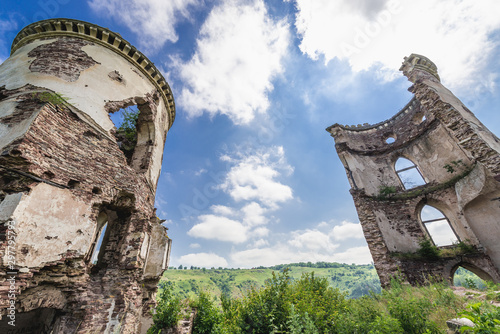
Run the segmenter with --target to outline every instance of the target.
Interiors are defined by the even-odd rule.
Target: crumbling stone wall
[[[420,55],[413,54],[406,58],[400,70],[413,84],[409,89],[415,97],[398,113],[389,120],[373,125],[344,126],[336,123],[327,129],[334,138],[337,152],[345,168],[360,221],[379,276],[383,285],[388,285],[392,276],[401,275],[412,284],[423,283],[431,276],[439,280],[450,280],[457,268],[462,266],[474,272],[483,278],[500,282],[500,208],[498,201],[500,194],[500,141],[447,89],[441,84],[436,67],[430,60]],[[429,237],[428,232],[421,219],[421,211],[424,205],[430,205],[442,212],[459,240],[474,246],[474,251],[432,259],[416,256],[422,240]],[[411,160],[422,174],[425,184],[407,190],[396,172],[395,163],[401,157]],[[451,171],[446,166],[454,166]]]
[[[23,29],[13,43],[11,57],[0,66],[0,316],[0,333],[12,329],[28,333],[139,333],[150,316],[149,309],[154,306],[157,282],[167,266],[171,242],[155,213],[154,202],[166,134],[175,117],[175,107],[170,89],[157,69],[138,51],[116,34],[100,27],[85,22],[63,19],[56,19],[35,23]],[[108,114],[135,103],[139,109],[137,145],[128,163],[114,135],[114,126]],[[96,262],[92,258],[102,231],[103,239]],[[15,327],[8,323],[15,320]]]

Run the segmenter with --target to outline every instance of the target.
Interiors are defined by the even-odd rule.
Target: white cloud
[[[334,240],[344,240],[352,238],[356,239],[360,239],[364,238],[363,230],[362,229],[361,224],[351,223],[352,222],[343,221],[341,225],[337,225],[332,228],[331,235]]]
[[[211,211],[215,214],[224,216],[229,217],[234,216],[238,213],[232,208],[227,206],[221,205],[214,205],[211,207]]]
[[[193,243],[189,245],[190,248],[195,249],[200,248],[201,246],[201,245],[197,243]]]
[[[243,220],[246,226],[251,226],[262,225],[268,223],[268,218],[264,215],[269,211],[264,208],[256,202],[251,202],[243,207],[241,210],[244,216]]]
[[[207,169],[203,168],[202,168],[194,173],[196,177],[197,176],[201,176],[201,175],[206,173],[208,172]]]
[[[269,235],[270,231],[268,228],[264,227],[258,227],[252,231],[252,236],[255,237],[265,237]]]
[[[295,24],[301,39],[300,50],[315,60],[322,56],[327,62],[335,57],[349,62],[355,72],[367,70],[376,65],[382,79],[391,80],[402,61],[403,57],[415,52],[427,56],[438,66],[439,72],[445,84],[459,93],[464,87],[481,86],[477,89],[491,89],[497,73],[490,74],[488,66],[493,49],[499,44],[490,38],[492,33],[500,28],[500,2],[493,0],[478,1],[472,0],[443,0],[437,2],[433,0],[409,1],[393,0],[377,1],[373,7],[359,6],[360,0],[356,1],[357,6],[353,6],[350,0],[331,1],[327,0],[310,1],[306,0],[295,0],[298,11]],[[363,4],[374,3],[363,0]],[[463,94],[472,94],[469,90]]]
[[[247,240],[248,234],[248,230],[240,222],[226,218],[227,217],[213,215],[209,214],[210,215],[202,215],[197,218],[201,221],[195,225],[187,232],[189,236],[198,238],[211,239],[236,243],[241,243]]]
[[[320,252],[333,252],[339,246],[332,242],[329,235],[320,231],[316,230],[308,230],[302,231],[296,231],[292,232],[292,239],[288,243],[293,247],[298,250],[304,249],[309,251]]]
[[[174,60],[177,72],[185,84],[178,101],[190,116],[198,116],[205,112],[212,116],[219,114],[227,115],[235,124],[244,124],[250,122],[258,113],[265,113],[269,106],[267,94],[273,89],[272,80],[283,71],[281,62],[287,50],[289,42],[289,28],[284,21],[275,21],[269,17],[263,0],[237,1],[226,1],[212,10],[202,27],[198,38],[194,55],[188,62],[184,63],[178,59]]]
[[[274,146],[249,155],[243,155],[235,159],[225,156],[226,159],[230,159],[235,165],[230,169],[224,182],[220,187],[225,191],[236,201],[248,201],[255,200],[271,208],[276,208],[277,204],[292,199],[293,195],[292,189],[288,186],[281,183],[276,180],[281,174],[280,170],[289,173],[293,170],[285,161],[283,146],[278,147]]]
[[[247,268],[259,266],[270,266],[280,264],[295,262],[297,258],[296,254],[290,253],[289,249],[285,247],[279,246],[274,246],[276,247],[256,248],[250,249],[242,251],[235,252],[230,255],[231,261],[233,266]]]
[[[368,264],[374,261],[373,260],[370,252],[368,246],[363,246],[361,247],[355,247],[347,249],[346,251],[334,254],[333,258],[335,262],[351,264],[351,263],[358,264]]]
[[[98,14],[113,17],[126,26],[139,37],[140,46],[150,51],[155,51],[162,47],[167,41],[174,42],[178,41],[178,36],[175,30],[175,25],[182,20],[189,18],[189,13],[188,8],[198,4],[200,0],[172,0],[168,1],[160,0],[91,0],[88,2],[91,9]]]
[[[280,244],[272,247],[258,248],[258,247],[242,251],[233,252],[230,256],[232,266],[246,268],[260,266],[270,266],[278,264],[282,264],[298,262],[335,262],[351,264],[351,263],[360,264],[368,264],[373,261],[367,246],[350,248],[343,252],[335,253],[319,253],[312,251],[298,251],[293,249],[286,245]]]
[[[178,262],[185,266],[189,267],[192,266],[209,268],[212,267],[227,267],[228,265],[226,259],[213,253],[207,253],[201,252],[203,253],[195,253],[184,255],[180,257]]]
[[[277,179],[283,174],[290,174],[294,170],[287,164],[282,147],[270,147],[255,151],[243,153],[237,150],[234,154],[221,156],[221,160],[225,161],[232,166],[219,186],[223,190],[238,202],[235,207],[223,205],[214,205],[210,207],[211,214],[198,215],[199,222],[188,231],[188,235],[192,237],[231,242],[237,244],[267,237],[271,232],[266,226],[270,220],[270,213],[279,208],[278,204],[293,198],[291,188],[281,183]]]
[[[259,239],[257,240],[252,244],[252,248],[259,248],[264,246],[268,246],[269,244],[269,242],[267,240],[263,239]]]

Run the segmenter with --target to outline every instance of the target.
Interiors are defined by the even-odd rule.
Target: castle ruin
[[[150,306],[154,306],[158,280],[167,266],[171,242],[154,209],[155,194],[161,167],[165,139],[175,117],[175,105],[169,85],[151,61],[118,34],[96,25],[71,19],[51,19],[31,24],[21,30],[13,42],[10,56],[0,67],[0,332],[45,333],[141,333],[150,326]],[[126,153],[119,147],[124,144],[108,114],[130,106],[138,106],[136,143]]]
[[[398,113],[389,120],[373,125],[346,126],[335,124],[326,129],[335,138],[335,147],[346,172],[361,225],[382,285],[387,286],[393,276],[400,275],[411,284],[423,284],[430,278],[450,282],[457,268],[461,266],[473,272],[484,279],[500,282],[500,140],[485,127],[463,103],[441,84],[436,65],[424,56],[413,54],[405,59],[400,69],[413,84],[409,89],[414,95],[411,101]],[[435,254],[433,246],[437,246],[440,252]]]

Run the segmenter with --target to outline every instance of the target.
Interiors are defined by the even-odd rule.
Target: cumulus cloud
[[[352,222],[343,221],[341,225],[337,225],[332,228],[331,235],[334,240],[344,240],[352,238],[357,239],[361,239],[365,237],[362,230],[361,224],[351,223]]]
[[[188,267],[192,266],[209,268],[212,267],[227,267],[228,264],[225,258],[217,255],[213,253],[207,253],[201,252],[203,253],[195,253],[184,255],[180,257],[178,262],[184,266],[188,266]]]
[[[302,52],[314,59],[324,58],[326,62],[334,58],[348,61],[355,72],[371,69],[374,65],[378,67],[383,79],[392,80],[404,56],[416,53],[425,55],[436,63],[443,81],[450,87],[457,90],[474,85],[489,89],[496,75],[488,72],[488,62],[493,50],[498,44],[492,37],[492,33],[500,28],[500,2],[493,0],[478,1],[470,0],[445,0],[437,2],[432,0],[413,1],[391,0],[375,1],[357,0],[355,7],[351,0],[332,1],[328,0],[309,1],[305,0],[295,0],[297,11],[295,24],[301,40],[300,45]]]
[[[227,206],[221,205],[214,205],[211,207],[211,211],[215,214],[224,216],[229,217],[234,216],[238,213],[232,208]]]
[[[296,249],[304,249],[316,252],[332,252],[339,246],[333,243],[329,235],[318,230],[308,230],[303,231],[296,231],[292,232],[292,239],[288,243]]]
[[[320,261],[331,262],[365,264],[372,262],[372,258],[367,246],[354,246],[350,241],[348,247],[343,246],[342,250],[339,241],[343,241],[354,238],[359,239],[363,238],[361,230],[360,225],[347,222],[343,222],[342,225],[332,226],[332,223],[321,222],[316,229],[295,230],[278,236],[274,235],[269,236],[265,239],[259,239],[248,245],[250,247],[245,250],[233,250],[230,256],[231,265],[241,267],[269,266],[278,264],[298,262],[316,262]]]
[[[233,266],[246,268],[260,266],[273,266],[271,265],[299,262],[331,262],[363,264],[368,264],[373,261],[367,246],[350,248],[343,252],[335,253],[320,253],[312,251],[297,250],[292,248],[288,245],[283,244],[279,244],[271,247],[257,247],[241,251],[233,252],[230,256],[231,262]]]
[[[264,227],[257,227],[259,228],[255,228],[252,232],[252,236],[255,237],[265,237],[269,235],[270,231],[268,228]]]
[[[231,166],[227,174],[222,180],[219,188],[226,192],[238,203],[233,207],[222,205],[214,205],[210,207],[211,214],[203,214],[198,217],[199,222],[192,227],[188,233],[191,237],[209,239],[230,242],[237,244],[267,237],[271,232],[266,226],[270,220],[269,216],[275,210],[279,208],[279,204],[293,198],[292,189],[277,180],[283,174],[288,175],[294,170],[286,161],[283,147],[269,147],[261,150],[242,153],[238,151],[221,157],[221,160],[228,162]]]
[[[363,246],[357,247],[350,248],[343,252],[335,253],[333,257],[334,262],[345,263],[349,264],[353,263],[358,264],[368,264],[374,261],[373,260],[370,252],[368,246]]]
[[[176,70],[185,85],[178,100],[189,116],[199,116],[205,112],[212,116],[219,114],[227,115],[235,124],[247,124],[259,113],[265,113],[269,106],[268,93],[273,90],[272,80],[284,70],[281,63],[289,44],[289,28],[285,21],[275,21],[270,17],[262,0],[241,1],[236,0],[223,2],[212,10],[202,27],[196,45],[196,51],[189,61],[183,62],[179,59],[174,60]]]
[[[141,37],[139,40],[140,46],[150,51],[155,51],[162,47],[167,41],[174,42],[178,41],[178,36],[175,30],[175,25],[182,20],[189,18],[189,8],[199,4],[199,0],[173,0],[169,1],[159,0],[90,0],[88,3],[91,9],[96,13],[112,17],[128,27],[132,32]]]
[[[241,211],[244,216],[244,221],[247,226],[253,226],[265,224],[268,222],[268,218],[266,217],[267,209],[262,207],[261,205],[255,202],[251,202],[243,207]]]
[[[248,236],[248,232],[247,228],[237,221],[229,219],[225,217],[208,214],[209,215],[202,215],[198,217],[200,223],[196,224],[188,231],[188,235],[194,237],[198,238],[211,239],[236,243],[241,243],[247,240]]]
[[[225,156],[226,161],[231,161],[234,165],[229,171],[226,178],[221,187],[226,192],[236,201],[258,201],[262,204],[274,209],[280,203],[284,202],[293,198],[293,194],[292,189],[276,180],[283,174],[287,174],[293,171],[292,167],[286,163],[283,147],[279,146],[274,146],[249,155],[241,155],[235,158]]]

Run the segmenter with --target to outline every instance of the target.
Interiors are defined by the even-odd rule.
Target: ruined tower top
[[[20,31],[12,43],[11,56],[0,66],[0,81],[5,89],[12,90],[30,86],[36,93],[56,94],[63,97],[67,104],[79,118],[93,128],[101,135],[113,140],[117,129],[108,115],[134,105],[140,111],[137,122],[137,143],[133,151],[127,157],[131,167],[141,174],[146,175],[152,192],[154,194],[160,173],[164,145],[168,130],[174,121],[175,115],[175,104],[171,89],[162,74],[148,58],[118,34],[94,24],[77,20],[61,18],[41,21],[28,25]],[[12,133],[10,140],[16,136]]]
[[[403,63],[399,70],[403,72],[403,73],[410,81],[415,82],[417,77],[413,72],[416,70],[423,71],[431,75],[439,81],[441,80],[438,74],[437,67],[431,60],[424,56],[416,54],[412,54],[408,57],[405,57]]]
[[[153,84],[159,92],[168,112],[168,129],[173,124],[175,117],[175,104],[171,89],[161,73],[149,59],[127,41],[119,34],[94,24],[78,20],[62,18],[55,18],[36,22],[29,25],[24,28],[18,33],[13,42],[11,48],[11,58],[15,55],[18,50],[31,43],[38,40],[43,40],[48,38],[65,37],[77,38],[101,45],[119,55],[133,65],[135,70],[139,72]]]
[[[36,22],[29,25],[24,28],[18,33],[13,42],[11,48],[11,56],[21,47],[35,40],[62,36],[75,37],[97,43],[117,53],[134,65],[141,73],[147,77],[160,93],[168,110],[169,123],[169,129],[175,118],[175,104],[171,89],[161,73],[148,58],[117,33],[111,31],[94,24],[82,21],[70,19],[61,18],[59,19],[50,19]]]

